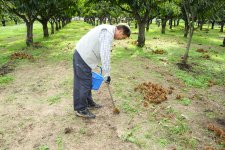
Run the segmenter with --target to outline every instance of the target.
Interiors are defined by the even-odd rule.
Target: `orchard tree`
[[[218,11],[218,23],[219,23],[221,27],[220,28],[220,32],[221,32],[225,31],[223,30],[225,22],[225,7],[224,9],[225,5],[225,3],[222,8]]]
[[[160,0],[108,0],[113,4],[119,6],[122,10],[127,12],[131,14],[135,19],[137,21],[138,27],[138,35],[137,46],[142,47],[145,45],[145,27],[147,23],[149,16],[150,12],[154,10],[158,4],[162,3],[162,1]]]
[[[40,0],[38,1],[37,14],[38,12],[37,20],[42,24],[43,28],[43,35],[44,37],[48,37],[49,36],[48,27],[48,22],[50,21],[51,24],[51,33],[54,33],[54,23],[56,16],[60,16],[60,18],[62,22],[62,26],[64,26],[66,21],[67,17],[71,17],[75,12],[74,12],[76,8],[76,0],[66,0],[62,1],[58,0],[47,0],[49,1],[44,0]],[[51,22],[50,19],[50,18],[55,18],[51,20]]]
[[[5,10],[3,5],[2,4],[0,0],[0,20],[2,24],[2,26],[6,26],[6,22],[5,18],[6,10]]]
[[[146,31],[149,31],[149,27],[152,22],[153,19],[157,17],[159,13],[159,9],[158,8],[160,7],[157,7],[153,10],[154,9],[150,10],[150,12],[147,20],[146,27]]]
[[[11,13],[13,13],[22,19],[26,24],[27,29],[26,42],[27,46],[28,46],[32,45],[33,41],[33,24],[36,19],[38,14],[37,15],[36,7],[37,9],[38,0],[25,0],[27,1],[21,0],[0,0],[1,1],[3,6]]]
[[[183,6],[187,20],[189,29],[189,35],[186,50],[184,55],[182,58],[181,64],[184,66],[188,66],[187,65],[188,56],[190,48],[193,35],[194,31],[194,22],[196,18],[202,14],[210,14],[209,11],[211,11],[211,12],[216,10],[219,5],[220,7],[220,0],[210,1],[212,0],[181,0],[181,5]]]

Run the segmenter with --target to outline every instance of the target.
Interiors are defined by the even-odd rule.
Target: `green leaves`
[[[168,2],[163,3],[159,5],[160,16],[163,17],[168,17],[172,18],[180,15],[181,11],[180,8],[176,3],[167,1]]]

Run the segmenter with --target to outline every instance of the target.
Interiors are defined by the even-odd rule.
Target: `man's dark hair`
[[[123,30],[123,34],[127,36],[128,37],[130,37],[131,32],[130,28],[126,25],[118,25],[116,26],[118,30]]]

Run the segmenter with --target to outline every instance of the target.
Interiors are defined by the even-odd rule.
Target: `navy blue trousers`
[[[89,105],[93,104],[92,93],[91,94],[92,76],[92,72],[91,68],[87,65],[76,50],[75,51],[73,57],[73,63],[74,77],[73,96],[73,103],[74,109],[75,111],[82,110],[86,109],[88,105]]]

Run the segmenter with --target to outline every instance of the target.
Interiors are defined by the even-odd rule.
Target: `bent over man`
[[[95,118],[95,115],[88,110],[95,108],[99,108],[102,106],[95,103],[92,98],[91,88],[92,84],[92,69],[96,68],[99,63],[102,63],[102,68],[105,74],[104,76],[106,80],[104,81],[109,84],[111,80],[110,75],[110,57],[111,47],[113,39],[118,40],[124,39],[130,36],[131,32],[129,27],[126,25],[119,25],[115,26],[111,25],[99,25],[91,30],[80,39],[76,46],[73,58],[74,78],[73,102],[74,106],[74,110],[77,116],[88,118]]]

